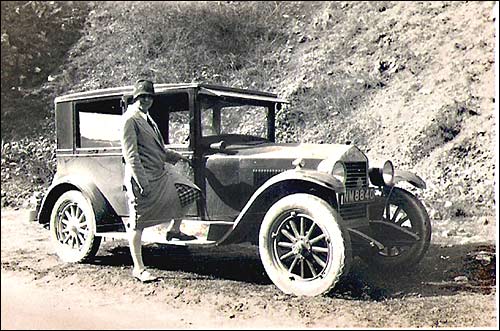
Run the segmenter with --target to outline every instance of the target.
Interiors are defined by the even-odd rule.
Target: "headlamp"
[[[382,170],[382,175],[384,183],[388,186],[392,186],[394,182],[394,167],[391,161],[387,160],[384,164]]]
[[[345,165],[343,162],[339,161],[337,161],[334,165],[331,171],[331,175],[340,181],[340,182],[345,183],[347,173],[346,170]]]
[[[371,183],[376,186],[394,186],[394,167],[391,161],[387,160],[383,164],[382,168],[374,167],[369,169],[369,175]]]

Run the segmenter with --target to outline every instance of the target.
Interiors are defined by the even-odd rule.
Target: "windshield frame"
[[[281,103],[275,102],[268,99],[264,100],[260,99],[260,97],[251,99],[249,95],[244,97],[246,98],[229,96],[216,96],[203,93],[199,93],[197,98],[198,114],[199,136],[203,145],[222,140],[228,140],[231,142],[246,143],[259,141],[266,142],[275,142],[275,116],[276,108],[281,108]],[[208,103],[225,105],[225,107],[252,106],[264,108],[265,114],[265,123],[263,123],[265,133],[264,136],[257,136],[241,134],[234,134],[220,133],[221,118],[220,112],[221,106],[218,112],[214,110],[212,115],[211,124],[219,133],[214,135],[203,135],[202,114],[205,109],[209,109],[210,108],[203,105]]]

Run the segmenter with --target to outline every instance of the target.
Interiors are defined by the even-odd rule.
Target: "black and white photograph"
[[[499,329],[498,275],[499,75],[498,1],[1,1],[1,330],[234,329]]]

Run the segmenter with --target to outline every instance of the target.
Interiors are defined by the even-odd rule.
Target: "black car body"
[[[275,116],[287,101],[271,93],[194,83],[189,84],[155,84],[156,95],[150,113],[158,125],[168,148],[174,149],[191,159],[191,164],[177,164],[178,169],[186,174],[202,189],[203,197],[189,212],[183,220],[185,230],[193,229],[199,240],[174,243],[184,245],[220,245],[247,241],[258,245],[264,265],[271,278],[283,291],[300,295],[315,295],[328,292],[347,271],[352,255],[359,255],[368,262],[384,268],[404,268],[417,264],[429,246],[431,231],[430,222],[422,203],[410,193],[395,186],[400,181],[406,181],[420,188],[426,188],[423,180],[413,173],[395,170],[389,160],[380,167],[371,167],[365,154],[355,146],[338,144],[284,144],[275,142]],[[132,86],[69,94],[55,99],[57,146],[57,173],[42,203],[38,218],[40,223],[50,223],[56,248],[63,259],[74,262],[90,258],[95,254],[101,237],[123,237],[125,230],[122,219],[129,216],[123,182],[124,166],[119,137],[121,117],[132,97]],[[158,236],[155,242],[173,244]],[[73,196],[63,195],[72,191]]]

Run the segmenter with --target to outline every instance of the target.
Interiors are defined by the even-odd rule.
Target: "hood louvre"
[[[269,179],[274,176],[287,170],[289,169],[253,169],[253,182],[254,186],[258,187],[260,186]]]

